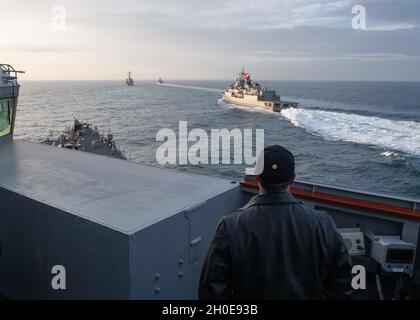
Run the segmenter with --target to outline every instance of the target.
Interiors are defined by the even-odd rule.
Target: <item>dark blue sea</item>
[[[299,108],[285,109],[281,114],[230,105],[221,101],[221,90],[227,87],[230,81],[168,81],[168,85],[159,86],[154,81],[137,81],[134,87],[126,87],[124,81],[23,81],[16,124],[16,138],[40,142],[51,132],[56,136],[60,134],[64,127],[72,125],[73,116],[96,125],[105,132],[111,130],[121,147],[133,162],[159,166],[156,160],[156,149],[163,143],[155,141],[159,129],[170,128],[177,132],[179,121],[188,121],[188,129],[202,128],[209,132],[213,129],[265,129],[265,145],[280,144],[290,149],[296,155],[297,179],[343,187],[412,198],[420,198],[420,83],[408,82],[323,82],[301,81],[274,81],[267,84],[281,94],[283,99],[299,102]],[[243,176],[245,165],[173,165],[174,170],[184,170],[236,180],[240,180]]]

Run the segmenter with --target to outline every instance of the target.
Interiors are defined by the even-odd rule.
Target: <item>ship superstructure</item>
[[[71,127],[65,127],[62,134],[56,139],[52,139],[52,132],[42,143],[69,149],[89,152],[107,156],[115,157],[121,159],[126,159],[125,155],[119,148],[111,132],[106,133],[100,133],[97,127],[89,123],[79,121],[78,119],[74,118],[74,125]]]
[[[275,90],[270,90],[262,86],[258,83],[252,81],[250,73],[246,71],[244,66],[235,82],[228,86],[228,90],[224,92],[223,99],[227,102],[242,106],[262,108],[273,111],[279,112],[283,109],[291,107],[297,107],[298,103],[294,102],[282,101],[280,96],[278,96]]]

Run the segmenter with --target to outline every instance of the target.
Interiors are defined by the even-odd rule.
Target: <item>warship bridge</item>
[[[13,78],[0,78],[1,125],[0,132],[0,294],[7,299],[196,299],[199,276],[202,264],[218,220],[245,204],[257,192],[255,179],[247,177],[240,183],[223,179],[136,164],[120,159],[13,139],[13,132],[19,86]],[[359,244],[353,251],[355,261],[366,266],[369,273],[367,289],[358,293],[361,299],[392,298],[398,286],[404,287],[400,279],[405,278],[410,284],[410,298],[420,298],[420,270],[418,251],[420,216],[420,201],[386,196],[297,181],[292,191],[299,200],[310,206],[327,211],[342,230],[353,230],[347,240],[361,241],[360,234],[383,236],[398,239],[401,246],[388,264],[406,265],[407,270],[395,267],[391,270],[378,270],[378,263],[371,269],[373,253],[382,242],[377,241],[370,247],[370,256]],[[52,283],[54,266],[65,267],[66,289],[55,289]],[[382,289],[377,291],[378,273],[381,277]],[[413,255],[408,257],[408,248],[414,248]],[[13,71],[2,69],[6,77]]]

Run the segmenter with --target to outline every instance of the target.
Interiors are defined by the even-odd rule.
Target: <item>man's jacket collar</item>
[[[255,196],[241,209],[246,209],[253,206],[263,205],[274,204],[286,205],[299,203],[290,192],[281,192],[281,193],[273,194],[265,194],[267,195],[260,194],[256,196]]]

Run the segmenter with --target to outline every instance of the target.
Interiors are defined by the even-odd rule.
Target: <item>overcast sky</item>
[[[160,76],[166,79],[232,79],[244,63],[257,80],[413,80],[420,81],[420,0],[367,0],[363,1],[343,0],[282,0],[151,0],[147,1],[123,0],[12,0],[0,0],[1,7],[0,32],[0,62],[12,64],[16,67],[28,71],[23,79],[124,79],[127,71],[131,69],[136,79],[155,79]],[[358,3],[366,8],[367,30],[353,30],[352,25],[352,9]],[[65,9],[65,25],[61,17],[58,5]]]

